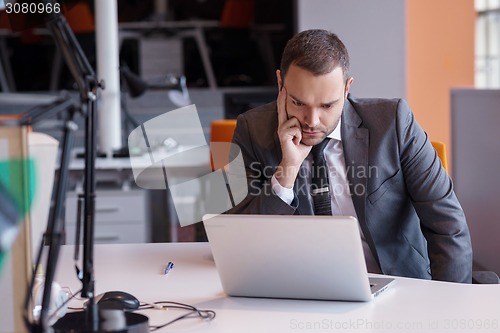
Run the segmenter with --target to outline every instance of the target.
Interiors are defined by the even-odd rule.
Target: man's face
[[[291,65],[283,82],[279,69],[277,72],[278,84],[281,88],[282,84],[286,90],[287,95],[286,100],[286,109],[289,118],[293,117],[297,118],[300,123],[302,132],[302,143],[310,146],[318,144],[334,130],[339,122],[346,97],[353,79],[351,78],[346,82],[344,81],[342,68],[338,67],[328,74],[316,76],[310,72],[295,65]]]

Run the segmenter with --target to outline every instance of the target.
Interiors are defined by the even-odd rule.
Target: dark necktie
[[[323,151],[330,139],[326,137],[322,142],[314,146],[311,151],[313,158],[312,170],[311,193],[313,199],[315,215],[332,215],[331,204],[331,199],[329,187],[328,173],[328,169]]]

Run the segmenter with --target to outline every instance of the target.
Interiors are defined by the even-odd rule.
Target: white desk
[[[188,303],[197,307],[216,311],[217,315],[213,321],[207,322],[197,319],[184,320],[158,331],[163,332],[302,332],[335,331],[352,332],[500,332],[500,285],[467,285],[402,278],[398,278],[394,286],[371,302],[367,303],[239,298],[228,297],[224,295],[207,243],[157,243],[152,244],[96,245],[94,251],[96,294],[111,290],[127,291],[143,302],[163,301],[167,300]],[[74,275],[72,256],[74,247],[63,246],[61,253],[56,281],[63,286],[69,286],[75,291],[82,287]],[[164,323],[178,314],[170,311],[149,310],[141,312],[149,317],[149,323],[154,325]],[[162,269],[169,260],[175,263],[174,269],[166,276],[162,276]],[[77,306],[81,301],[73,301],[72,305]]]
[[[128,190],[134,180],[132,170],[133,167],[141,170],[152,166],[150,157],[146,152],[143,155],[137,156],[113,158],[101,157],[96,158],[95,162],[96,176],[96,183],[102,180],[107,182],[111,179],[115,180],[122,185],[122,190]],[[183,155],[183,158],[173,158],[176,154],[184,152],[197,147],[185,146],[180,146],[164,154],[166,159],[163,166],[169,169],[169,174],[176,178],[185,178],[190,179],[199,177],[210,171],[210,163],[209,152],[205,155],[195,154]],[[76,182],[76,187],[81,191],[83,187],[83,172],[85,168],[85,159],[75,157],[79,153],[83,153],[82,149],[77,148],[72,151],[72,155],[69,167],[70,171],[77,173],[72,175],[73,181]],[[162,182],[164,180],[161,179],[156,181]]]
[[[102,221],[109,226],[99,224],[96,229],[96,237],[98,242],[126,242],[133,243],[149,241],[149,231],[144,223],[146,214],[141,212],[146,210],[145,192],[141,190],[130,190],[135,188],[132,167],[143,169],[151,166],[151,160],[148,154],[133,156],[129,158],[96,158],[95,165],[96,171],[95,175],[97,186],[96,221]],[[183,155],[183,158],[167,158],[164,165],[169,169],[170,180],[172,184],[176,181],[193,179],[205,175],[211,170],[208,150],[206,154],[197,154]],[[66,221],[73,221],[72,226],[68,228],[68,240],[72,241],[74,237],[74,229],[76,217],[77,195],[83,192],[84,178],[84,158],[74,158],[81,151],[75,149],[69,166],[70,172],[70,182],[75,184],[75,192],[69,192],[67,196],[66,209]],[[169,223],[169,241],[178,242],[178,220],[175,208],[168,197],[165,205]],[[135,217],[120,214],[130,210],[125,206],[130,204],[131,200],[136,200],[137,210],[133,212]],[[164,156],[169,157],[192,148],[188,146],[180,146]],[[101,183],[115,184],[118,186],[112,190],[99,187]],[[151,178],[157,182],[164,185],[164,180]]]

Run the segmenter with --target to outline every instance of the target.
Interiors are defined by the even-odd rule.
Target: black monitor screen
[[[261,90],[253,91],[248,91],[228,92],[224,93],[224,115],[226,119],[235,119],[240,114],[244,112],[254,108],[271,102],[276,100],[277,96],[277,88],[269,88]]]

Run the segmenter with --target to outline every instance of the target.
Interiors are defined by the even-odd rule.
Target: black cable
[[[191,305],[177,302],[169,301],[162,301],[158,302],[154,302],[153,305],[143,304],[139,308],[140,310],[149,309],[155,309],[154,305],[160,305],[164,307],[164,309],[174,309],[187,310],[188,312],[175,318],[168,322],[162,325],[150,326],[150,330],[153,331],[163,328],[176,322],[184,319],[199,318],[207,320],[212,320],[216,317],[216,312],[212,310],[199,309]]]
[[[188,312],[177,317],[164,324],[149,327],[151,331],[155,331],[165,327],[183,319],[190,319],[199,318],[207,320],[212,320],[216,317],[216,312],[212,310],[199,309],[194,306],[188,304],[171,301],[159,301],[151,304],[147,303],[141,304],[138,310],[159,309],[153,305],[158,305],[162,306],[162,310],[175,309],[183,310],[187,310]],[[75,293],[71,293],[71,296],[49,315],[48,320],[50,321],[57,313],[62,308],[79,294],[80,295],[82,288]],[[73,310],[82,310],[85,308],[72,308],[68,307],[68,309]]]
[[[211,310],[199,310],[195,311],[193,310],[172,320],[162,325],[154,326],[150,326],[150,330],[153,332],[160,329],[172,324],[178,321],[185,319],[196,318],[200,318],[204,319],[211,320],[216,317],[215,316],[215,312]],[[194,316],[193,316],[196,312],[198,314]],[[201,314],[206,312],[206,315]]]

